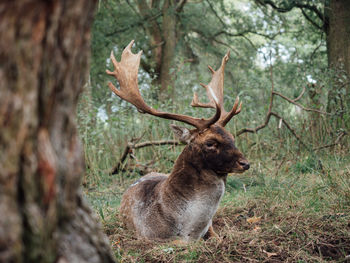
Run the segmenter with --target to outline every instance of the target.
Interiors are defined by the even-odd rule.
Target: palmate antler
[[[238,108],[239,99],[238,95],[230,112],[226,112],[224,108],[223,94],[224,78],[224,72],[225,66],[229,58],[230,53],[229,50],[223,58],[220,68],[216,72],[210,65],[208,67],[212,74],[212,78],[209,84],[207,85],[200,83],[206,90],[207,96],[209,99],[209,103],[203,103],[199,102],[197,94],[195,93],[192,101],[191,106],[196,107],[211,108],[215,108],[217,103],[221,110],[221,115],[217,123],[218,124],[224,127],[231,119],[233,116],[238,114],[241,110],[242,103],[241,102]]]
[[[122,54],[121,61],[117,63],[112,50],[110,58],[114,66],[114,70],[113,72],[106,70],[107,74],[114,76],[118,81],[120,85],[119,91],[110,81],[108,84],[111,90],[122,99],[127,101],[134,105],[141,113],[147,113],[159,117],[178,121],[186,123],[195,127],[199,130],[203,130],[207,128],[218,121],[224,126],[232,116],[239,113],[240,107],[237,111],[238,100],[237,99],[234,108],[228,113],[222,114],[223,106],[223,70],[228,58],[228,54],[225,55],[220,69],[216,72],[210,68],[213,73],[212,81],[206,86],[211,105],[200,104],[204,107],[216,108],[216,114],[211,118],[207,119],[199,118],[178,114],[158,111],[147,105],[144,101],[140,93],[138,86],[138,71],[142,50],[137,54],[133,54],[131,51],[131,47],[135,41],[133,39],[123,51]],[[192,106],[201,106],[197,103],[192,103]]]

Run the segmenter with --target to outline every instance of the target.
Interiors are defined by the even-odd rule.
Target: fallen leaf
[[[257,226],[255,226],[253,230],[253,231],[257,232],[261,230],[261,227]]]
[[[261,217],[259,217],[253,216],[255,217],[248,218],[246,221],[251,224],[257,223],[261,221]]]

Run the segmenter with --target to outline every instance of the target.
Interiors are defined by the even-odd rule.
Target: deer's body
[[[134,184],[128,189],[124,195],[121,209],[121,213],[124,218],[125,223],[130,227],[135,229],[138,236],[150,239],[181,239],[187,241],[192,240],[196,240],[204,236],[207,232],[225,189],[224,178],[214,178],[215,182],[211,181],[209,187],[203,187],[195,192],[193,188],[186,189],[187,194],[173,186],[170,179],[167,175],[156,175],[150,174],[143,178],[138,183]],[[216,176],[214,175],[208,175],[208,179]],[[197,174],[196,176],[202,176]],[[148,190],[146,194],[145,190]]]
[[[199,107],[208,107],[216,109],[216,113],[211,119],[203,119],[172,113],[160,112],[148,106],[143,100],[139,92],[137,82],[137,74],[140,61],[141,53],[135,55],[130,51],[133,40],[123,52],[121,62],[117,62],[111,53],[111,59],[115,68],[114,72],[107,71],[107,73],[116,77],[120,84],[120,91],[111,82],[108,87],[120,97],[128,101],[137,107],[139,111],[163,118],[182,121],[197,128],[193,130],[173,125],[171,126],[178,138],[187,144],[177,160],[170,175],[158,173],[150,173],[131,185],[123,195],[120,211],[125,224],[136,230],[138,236],[154,240],[177,239],[184,241],[196,240],[204,236],[207,232],[211,235],[215,235],[211,227],[213,217],[224,193],[227,174],[234,172],[242,173],[249,168],[249,164],[240,151],[235,147],[234,138],[224,127],[232,117],[240,112],[241,104],[238,108],[238,97],[230,112],[226,112],[223,107],[223,81],[225,65],[228,59],[229,53],[224,56],[219,70],[215,71],[209,66],[213,76],[211,82],[207,85],[203,85],[207,90],[207,95],[211,102],[204,104],[199,102],[196,94],[192,102],[192,106]]]

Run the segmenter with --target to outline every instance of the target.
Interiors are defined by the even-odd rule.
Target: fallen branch
[[[161,140],[157,141],[148,141],[136,144],[132,147],[134,149],[138,149],[149,146],[156,145],[180,145],[181,143],[179,141],[175,140]]]
[[[133,150],[138,149],[150,146],[159,145],[172,145],[176,146],[181,144],[179,141],[175,140],[167,140],[151,141],[147,141],[140,143],[135,143],[135,139],[134,139],[130,141],[132,142],[128,142],[119,161],[115,167],[111,170],[111,174],[115,174],[119,173],[122,169],[124,163],[128,156],[133,156]],[[142,138],[141,137],[136,140],[136,142],[140,140]]]

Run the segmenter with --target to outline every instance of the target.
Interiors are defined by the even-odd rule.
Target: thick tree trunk
[[[97,220],[82,198],[80,188],[80,182],[84,169],[82,151],[77,134],[76,123],[76,109],[77,99],[86,78],[90,37],[90,25],[92,21],[95,1],[85,0],[66,1],[62,0],[45,1],[25,0],[12,0],[0,2],[0,168],[0,262],[114,262],[106,237],[101,231]]]
[[[337,82],[333,89],[329,91],[328,102],[328,109],[331,111],[340,106],[343,102],[339,100],[340,96],[348,99],[347,100],[348,106],[350,106],[350,84],[345,82],[350,82],[350,10],[350,1],[346,0],[330,0],[329,5],[325,7],[325,13],[329,19],[329,23],[326,28],[327,40],[327,50],[329,67],[334,69],[336,73],[337,79],[342,81]],[[346,94],[341,94],[339,88],[345,89]]]

